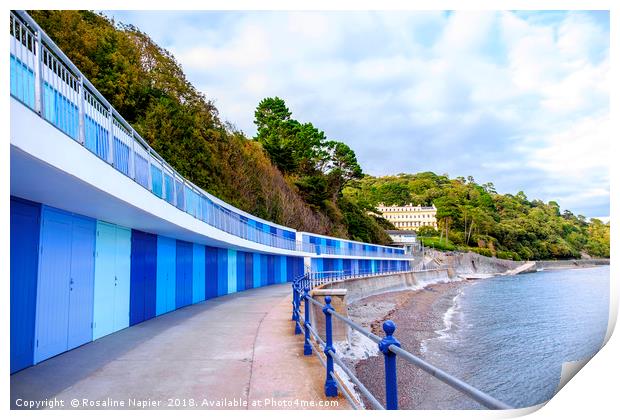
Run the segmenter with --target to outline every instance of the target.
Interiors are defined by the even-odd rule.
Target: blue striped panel
[[[107,161],[109,152],[108,131],[92,118],[85,114],[84,123],[85,146],[102,159]]]
[[[246,253],[242,251],[237,251],[236,260],[236,290],[241,291],[245,290],[245,265]]]
[[[227,292],[228,294],[235,293],[237,290],[236,276],[237,266],[237,260],[236,262],[237,255],[236,250],[228,249],[228,261]]]
[[[206,299],[214,298],[218,296],[218,249],[210,246],[205,246],[205,295]]]
[[[149,166],[148,161],[142,156],[136,153],[135,155],[135,181],[144,187],[148,189],[149,187],[149,174],[148,176]]]
[[[10,372],[14,373],[33,364],[35,327],[37,280],[37,272],[39,253],[40,215],[40,205],[11,197],[10,204]]]
[[[176,242],[174,239],[161,236],[157,237],[157,279],[156,302],[156,314],[159,315],[171,311],[175,309],[176,297]]]
[[[157,236],[136,230],[132,230],[131,258],[130,314],[130,326],[155,317],[156,313],[156,286],[157,264]]]
[[[114,166],[116,169],[129,176],[129,160],[130,150],[128,146],[115,136],[114,138]]]
[[[260,280],[261,278],[261,286],[265,286],[265,285],[269,284],[269,275],[268,260],[268,256],[264,254],[260,254],[261,264],[260,262],[261,275]]]
[[[279,283],[283,283],[287,282],[287,257],[285,256],[280,256],[276,257],[280,260],[280,272]]]
[[[174,182],[173,177],[169,175],[164,173],[164,188],[165,198],[167,202],[173,204],[174,206]]]
[[[262,283],[261,280],[261,258],[260,254],[256,253],[253,253],[253,287],[255,288],[260,287]]]
[[[176,183],[176,191],[177,195],[176,199],[176,207],[182,210],[186,209],[185,208],[185,197],[184,192],[185,190],[183,186],[182,182],[177,180]]]
[[[163,177],[162,170],[151,164],[151,178],[152,186],[151,191],[160,198],[163,197]]]
[[[79,117],[78,107],[70,101],[50,85],[44,81],[44,98],[43,105],[45,118],[68,135],[75,139],[78,139]]]
[[[10,57],[10,93],[31,108],[34,109],[35,105],[35,91],[34,72],[20,60],[12,55]]]
[[[193,246],[193,268],[192,299],[192,303],[196,303],[205,300],[205,246],[194,243]]]
[[[254,272],[253,263],[254,259],[253,257],[253,253],[245,252],[245,285],[244,289],[248,290],[254,287]]]
[[[228,250],[223,248],[217,248],[217,266],[218,270],[217,281],[217,288],[218,296],[222,296],[227,294],[228,290]]]
[[[176,270],[175,287],[175,309],[177,309],[192,304],[193,275],[193,247],[191,243],[179,240],[176,240]]]

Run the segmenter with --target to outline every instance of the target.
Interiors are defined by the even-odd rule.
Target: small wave
[[[453,297],[452,301],[452,305],[449,307],[447,309],[443,316],[443,320],[444,328],[435,330],[436,337],[429,338],[424,340],[420,343],[420,351],[424,354],[428,352],[428,341],[433,340],[446,340],[452,338],[452,330],[455,322],[453,322],[455,314],[460,313],[460,299],[464,293],[462,289]]]

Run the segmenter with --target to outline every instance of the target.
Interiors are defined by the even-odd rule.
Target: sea
[[[513,407],[527,407],[548,401],[557,393],[563,363],[592,357],[602,347],[608,324],[610,291],[610,275],[609,266],[590,268],[541,271],[534,273],[486,279],[464,284],[454,298],[444,317],[444,328],[437,331],[438,336],[421,343],[423,358],[457,377]],[[429,376],[421,409],[475,409],[483,407]]]

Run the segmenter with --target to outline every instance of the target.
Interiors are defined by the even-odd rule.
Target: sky
[[[261,98],[278,96],[284,99],[296,120],[313,123],[330,139],[344,142],[354,149],[365,173],[376,176],[429,171],[454,177],[472,175],[478,183],[493,182],[498,192],[514,194],[523,190],[530,199],[555,200],[563,208],[588,217],[609,217],[610,154],[609,87],[609,12],[410,11],[384,12],[238,12],[105,11],[117,21],[135,25],[174,55],[193,84],[216,104],[221,116],[249,136],[255,135],[254,111]]]

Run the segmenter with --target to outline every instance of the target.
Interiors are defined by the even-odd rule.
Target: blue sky
[[[347,142],[356,152],[365,172],[377,176],[407,172],[433,171],[453,177],[472,175],[479,182],[493,182],[500,193],[515,193],[522,189],[530,199],[557,200],[562,207],[590,217],[609,217],[610,124],[609,119],[609,16],[607,12],[466,12],[186,12],[108,11],[107,15],[140,28],[176,56],[191,82],[213,100],[223,117],[250,136],[254,135],[253,112],[260,99],[271,95],[284,98],[298,121],[311,121],[331,139]]]

